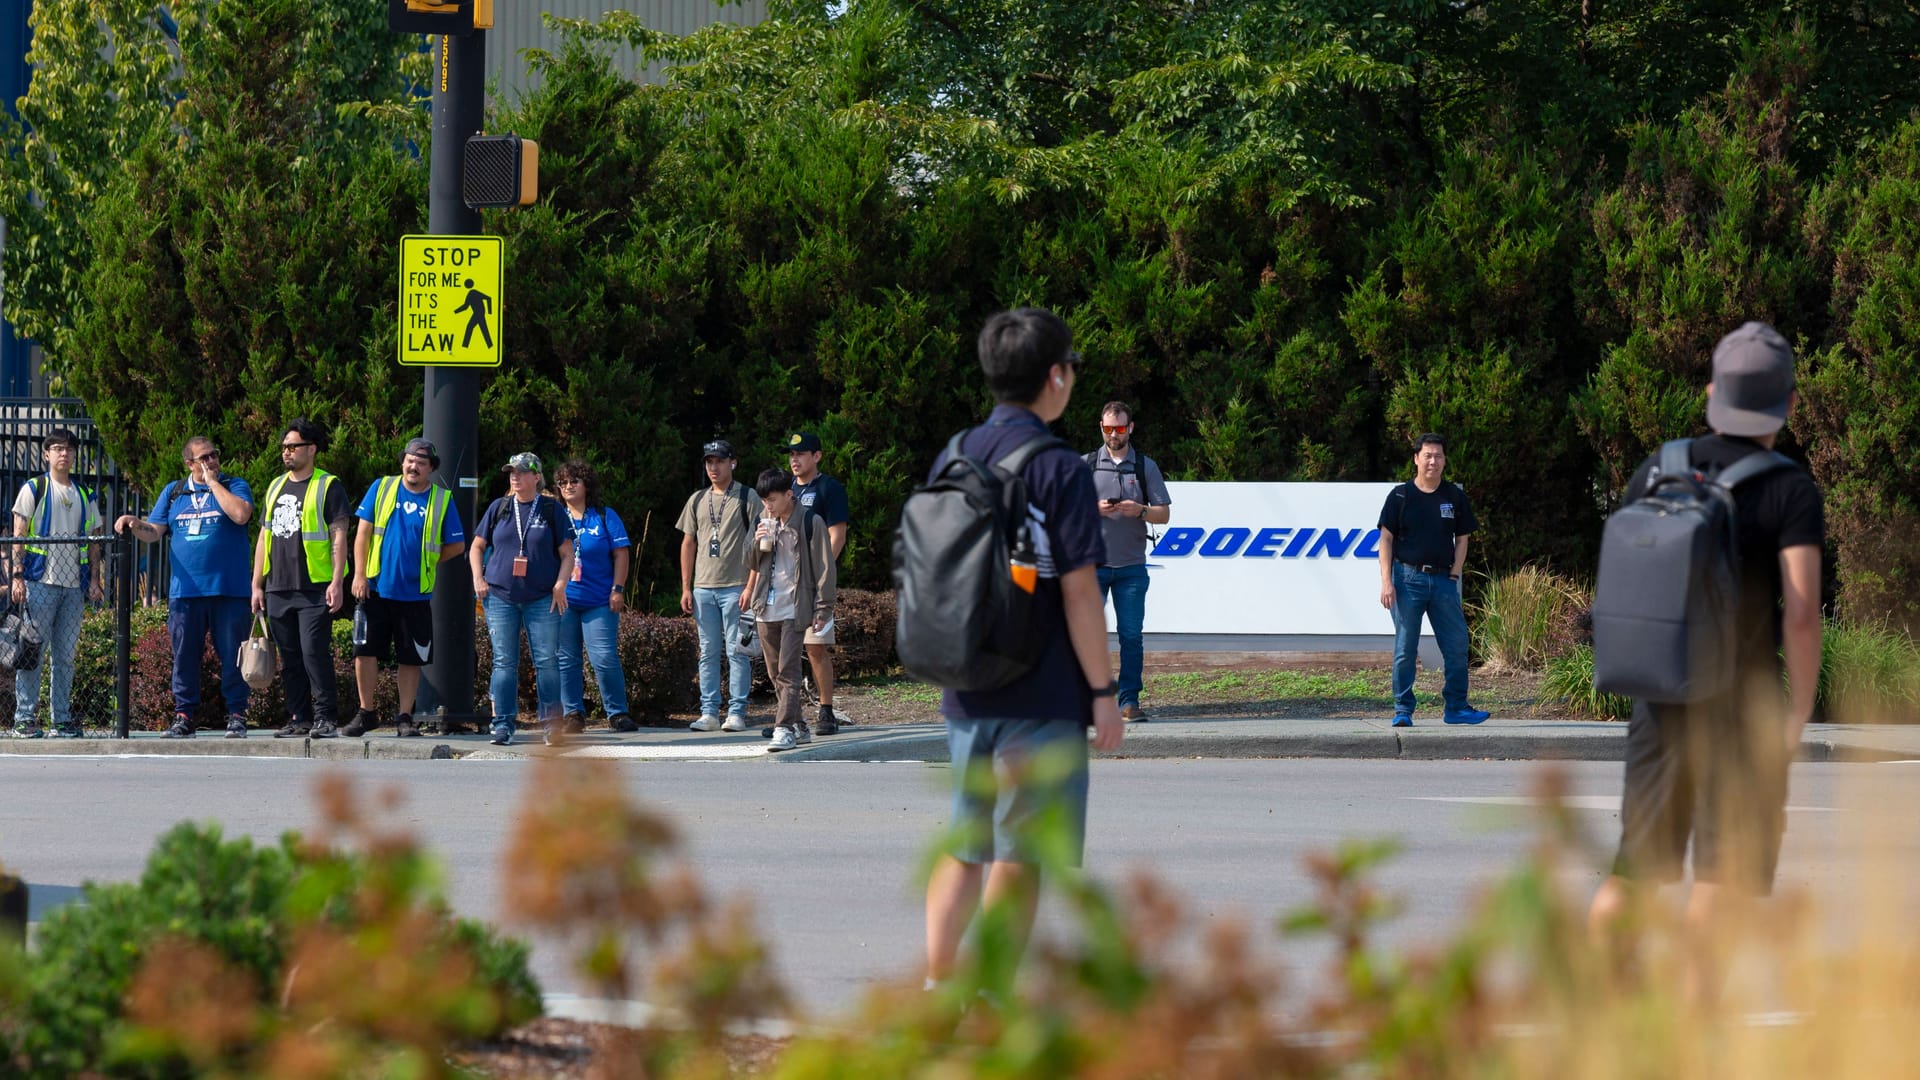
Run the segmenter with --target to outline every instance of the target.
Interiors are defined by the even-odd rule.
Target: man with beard
[[[1104,405],[1100,424],[1104,446],[1084,456],[1092,469],[1102,523],[1106,554],[1096,572],[1103,603],[1111,592],[1120,649],[1118,702],[1122,717],[1130,723],[1147,719],[1138,702],[1143,683],[1143,624],[1149,575],[1146,563],[1150,524],[1166,524],[1170,518],[1170,498],[1159,465],[1130,445],[1134,427],[1130,406],[1118,400]]]

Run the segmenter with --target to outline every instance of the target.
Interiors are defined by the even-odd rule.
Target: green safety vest
[[[451,499],[451,492],[434,484],[428,491],[428,514],[422,537],[420,577],[420,592],[431,594],[435,584],[446,515]],[[397,496],[403,480],[398,475],[381,478],[377,485],[372,538],[368,557],[373,571],[369,576],[377,577],[381,561],[381,550],[384,533],[397,505]]]
[[[321,519],[328,491],[336,477],[316,468],[310,479],[304,498],[301,517],[301,539],[310,581],[315,584],[327,584],[333,580],[332,546],[329,532]],[[270,485],[266,499],[269,516],[288,480],[288,474],[283,474]],[[273,546],[271,538],[266,547],[265,570],[270,574]]]
[[[50,491],[51,479],[49,473],[27,481],[34,493],[38,512],[27,520],[27,539],[47,534],[41,530],[51,527],[51,501],[47,496]],[[41,581],[45,572],[45,560],[48,554],[47,545],[23,544],[26,555],[38,557],[23,559],[22,571],[29,580]],[[101,524],[94,505],[93,493],[75,480],[72,484],[82,501],[82,534],[92,534]],[[79,561],[83,586],[90,580],[90,557],[88,544],[79,544]]]

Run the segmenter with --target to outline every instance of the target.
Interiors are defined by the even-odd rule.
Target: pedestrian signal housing
[[[462,176],[462,200],[469,208],[509,208],[531,205],[538,197],[538,145],[536,141],[512,135],[471,136],[464,145]]]
[[[477,30],[491,29],[494,24],[494,0],[388,0],[389,27],[393,32],[465,36]]]

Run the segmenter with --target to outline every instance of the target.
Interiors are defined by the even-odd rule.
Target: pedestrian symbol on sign
[[[465,329],[461,347],[467,348],[476,329],[480,331],[487,348],[493,348],[493,342],[486,325],[491,303],[490,297],[474,287],[475,283],[473,279],[469,278],[464,280],[464,286],[469,290],[465,300],[454,312],[471,311],[470,319]]]

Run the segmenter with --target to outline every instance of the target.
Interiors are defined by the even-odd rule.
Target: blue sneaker
[[[505,746],[511,743],[514,727],[511,723],[497,723],[492,726],[492,736],[490,741],[494,745]]]
[[[1488,719],[1490,714],[1485,711],[1468,708],[1453,712],[1448,712],[1443,716],[1444,723],[1451,725],[1467,725],[1478,724]]]
[[[1406,713],[1395,713],[1391,725],[1396,728],[1413,726],[1412,718],[1410,714]]]

